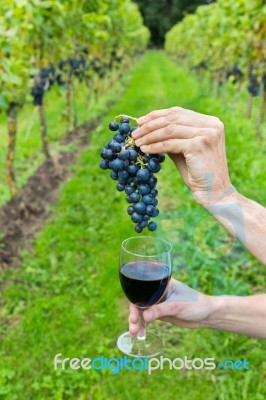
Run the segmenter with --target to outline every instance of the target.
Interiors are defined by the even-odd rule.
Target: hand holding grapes
[[[211,200],[215,201],[227,191],[231,186],[227,166],[224,137],[224,128],[222,123],[218,118],[198,113],[178,107],[154,111],[137,120],[139,127],[132,135],[136,142],[143,152],[153,154],[164,152],[169,154],[176,165],[180,173],[186,184],[191,190],[199,203],[204,204],[209,200],[209,188],[208,179],[212,179],[212,187]]]
[[[266,211],[264,207],[240,194],[231,184],[228,171],[226,155],[223,124],[217,117],[205,115],[178,107],[154,111],[137,120],[139,128],[132,133],[136,145],[145,153],[154,154],[162,152],[168,153],[174,162],[185,182],[192,192],[197,202],[208,209],[211,214],[235,236],[240,240],[251,253],[266,265],[265,239],[266,235]],[[242,211],[237,214],[235,212],[235,205]]]

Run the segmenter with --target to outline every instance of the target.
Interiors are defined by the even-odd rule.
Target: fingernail
[[[147,153],[148,146],[146,145],[144,145],[140,147],[141,151],[145,153],[146,151]]]
[[[145,118],[145,116],[141,117],[137,119],[137,123],[141,124],[144,120]]]
[[[135,144],[139,147],[140,147],[142,143],[142,139],[139,139],[135,141]]]
[[[135,138],[138,136],[139,130],[137,129],[132,132],[132,137]]]

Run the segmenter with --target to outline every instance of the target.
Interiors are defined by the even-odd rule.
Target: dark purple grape
[[[110,140],[109,146],[112,151],[116,153],[119,153],[121,151],[121,147],[120,142],[119,144],[116,140],[112,140],[111,142]]]
[[[112,131],[117,131],[119,128],[119,126],[117,122],[111,122],[109,125],[109,129]]]
[[[124,191],[125,187],[125,186],[119,183],[116,185],[117,190],[121,192],[122,191]]]
[[[142,222],[142,215],[135,212],[134,212],[131,217],[132,221],[136,223],[138,223]]]
[[[152,216],[155,210],[154,206],[152,205],[147,205],[146,209],[146,213],[147,215]]]
[[[149,170],[146,168],[142,168],[144,169],[140,169],[137,173],[137,175],[136,175],[140,182],[144,182],[149,180],[150,174]]]
[[[135,211],[133,206],[129,206],[127,209],[128,214],[131,215],[135,212],[133,211]]]
[[[118,176],[117,171],[116,173],[113,169],[110,173],[111,178],[114,180],[118,180]]]
[[[129,175],[129,173],[125,170],[120,171],[118,173],[118,177],[123,179],[127,179]]]
[[[124,134],[124,135],[129,133],[130,131],[130,127],[129,123],[124,122],[122,123],[121,124],[119,128],[119,132],[122,134]]]
[[[139,193],[135,192],[130,195],[130,199],[132,203],[136,203],[139,202],[140,198],[140,197]]]
[[[120,145],[124,142],[124,138],[123,135],[122,135],[119,133],[113,136],[115,137],[113,139],[120,143]]]
[[[100,165],[100,167],[104,170],[109,169],[109,162],[106,160],[101,160]]]
[[[126,200],[128,203],[132,203],[129,195],[126,196]]]
[[[133,149],[130,149],[129,152],[129,160],[131,161],[135,161],[137,159],[138,155],[137,151]]]
[[[144,220],[138,224],[139,227],[143,229],[147,226],[148,222]]]
[[[123,123],[128,123],[129,125],[130,119],[127,117],[123,117],[120,122]]]
[[[159,215],[159,209],[156,208],[156,210],[155,208],[152,214],[152,217],[155,218]]]
[[[104,159],[109,160],[109,161],[113,160],[115,156],[112,150],[110,149],[105,149],[104,154]]]
[[[140,214],[145,214],[146,210],[146,206],[145,203],[141,202],[137,202],[134,206],[135,211]]]
[[[113,170],[117,172],[120,171],[122,171],[124,167],[123,161],[118,159],[117,159],[113,161],[112,166]]]
[[[123,185],[126,185],[127,183],[127,179],[126,179],[119,177],[118,178],[118,182]]]
[[[154,203],[154,198],[150,195],[144,195],[142,199],[144,203],[150,205]]]
[[[129,151],[125,150],[121,150],[121,151],[118,156],[120,159],[124,161],[129,159]]]
[[[142,195],[146,195],[150,193],[150,186],[147,184],[142,184],[140,185],[139,185],[138,189],[140,194]]]
[[[129,174],[133,176],[134,175],[136,175],[139,169],[139,167],[137,165],[133,164],[128,166],[128,170]]]
[[[125,190],[126,194],[131,195],[134,191],[135,193],[135,189],[134,186],[129,185],[125,187]]]
[[[157,224],[153,221],[148,224],[148,229],[151,231],[155,231],[157,228]]]
[[[150,159],[148,163],[148,169],[153,172],[156,172],[158,168],[159,165],[160,167],[159,162],[159,161],[155,159]]]

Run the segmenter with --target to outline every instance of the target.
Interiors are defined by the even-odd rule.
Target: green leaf
[[[0,95],[0,109],[6,110],[8,107],[8,103],[5,97],[1,94]]]

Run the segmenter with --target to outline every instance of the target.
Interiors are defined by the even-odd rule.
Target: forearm
[[[201,327],[218,330],[236,333],[266,339],[266,294],[258,295],[246,297],[224,296],[210,297],[211,309],[212,310],[207,320],[202,323]]]
[[[251,200],[246,198],[236,191],[224,199],[223,199],[213,205],[206,206],[207,210],[223,225],[235,236],[243,243],[250,252],[264,264],[266,265],[266,209],[257,203]]]

